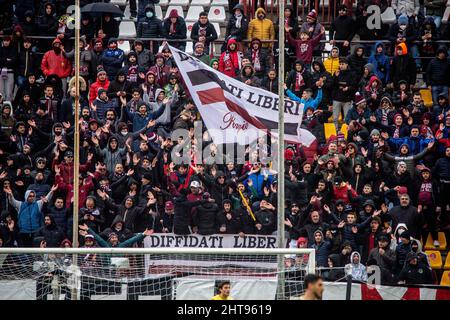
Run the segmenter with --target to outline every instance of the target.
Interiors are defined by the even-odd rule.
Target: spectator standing
[[[197,42],[202,42],[205,47],[205,52],[209,52],[210,44],[218,38],[217,33],[213,24],[208,21],[208,16],[206,12],[200,12],[198,21],[193,25],[191,33],[191,38],[193,41],[194,47]]]

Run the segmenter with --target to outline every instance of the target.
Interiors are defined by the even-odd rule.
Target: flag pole
[[[278,36],[278,46],[279,50],[278,61],[278,86],[279,102],[278,125],[278,161],[277,165],[278,177],[277,203],[278,215],[277,239],[279,248],[285,248],[285,234],[284,230],[285,210],[285,197],[284,193],[285,189],[284,176],[284,91],[283,87],[284,81],[284,67],[285,35],[284,14],[285,0],[279,0],[278,3],[279,25]],[[285,299],[285,285],[284,262],[284,255],[278,255],[279,285],[279,299]]]
[[[79,112],[80,104],[79,106],[80,88],[80,73],[79,71],[80,55],[80,0],[75,0],[75,67],[74,65],[75,73],[75,91],[74,124],[74,163],[73,196],[73,223],[72,227],[73,237],[73,247],[76,248],[79,246],[78,241],[79,195],[79,166],[80,162],[79,157]],[[72,289],[72,300],[77,300],[77,287],[76,282]],[[73,254],[72,259],[72,264],[76,267],[78,258],[76,254]],[[73,276],[76,277],[76,272]]]

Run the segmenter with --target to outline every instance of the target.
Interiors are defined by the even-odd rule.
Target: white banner
[[[278,128],[278,113],[279,97],[268,91],[247,85],[233,78],[227,76],[213,69],[194,57],[169,45],[176,63],[198,109],[213,139],[215,144],[231,143],[248,144],[259,137],[264,136],[269,132],[276,137]],[[309,131],[300,128],[303,115],[303,104],[285,99],[284,121],[285,127],[285,140],[295,143],[301,143],[308,146],[316,139]]]
[[[226,234],[200,235],[196,234],[184,235],[178,235],[171,233],[162,233],[158,234],[153,234],[144,238],[144,246],[147,248],[154,248],[158,247],[169,248],[237,248],[278,248],[277,241],[277,237],[273,235],[245,235],[243,238],[238,235]]]
[[[236,273],[243,272],[249,268],[266,268],[274,270],[274,275],[268,274],[268,276],[276,276],[277,259],[277,255],[265,255],[261,256],[253,255],[248,256],[224,254],[222,255],[188,255],[179,253],[178,255],[151,255],[149,254],[145,255],[146,277],[154,277],[163,274],[170,274],[176,271],[185,270],[194,273],[199,272],[204,267],[220,267],[226,265],[232,265],[231,269]],[[168,234],[153,234],[144,238],[144,247],[149,248],[256,248],[265,249],[278,248],[276,236],[248,235],[241,237],[237,235],[220,234],[208,235],[200,235],[196,234],[186,235],[178,235],[170,233]]]

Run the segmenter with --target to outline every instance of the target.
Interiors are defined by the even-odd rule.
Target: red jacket
[[[237,51],[237,44],[236,40],[232,38],[228,41],[227,46],[227,50],[222,53],[219,62],[219,71],[220,71],[226,75],[234,78],[238,75],[237,72],[239,72],[240,68],[240,52]],[[236,46],[236,49],[233,51],[230,50],[229,47],[233,42]]]
[[[348,196],[348,192],[350,191],[352,195],[352,197],[356,197],[357,195],[357,193],[352,187],[349,191],[347,187],[348,186],[343,187],[339,186],[340,187],[333,186],[333,190],[334,198],[335,201],[340,200],[341,200],[345,203],[343,204],[349,204],[350,202],[350,200]]]
[[[66,195],[66,208],[70,208],[73,200],[73,184],[66,183],[64,179],[61,175],[57,175],[55,178],[55,182],[58,186],[59,191],[60,190],[65,191]],[[92,180],[90,179],[87,183],[83,183],[79,188],[79,208],[82,208],[85,204],[86,199],[89,195],[90,191],[94,189],[94,186]]]
[[[90,104],[97,98],[98,90],[101,89],[108,90],[110,83],[107,77],[106,80],[102,82],[97,78],[96,82],[95,82],[90,85],[89,92],[89,104]]]
[[[68,77],[71,73],[72,69],[72,65],[70,60],[66,58],[62,52],[57,54],[52,50],[45,52],[41,64],[41,69],[45,77],[53,74],[57,75],[60,79]],[[62,42],[58,39],[54,39],[53,43]]]

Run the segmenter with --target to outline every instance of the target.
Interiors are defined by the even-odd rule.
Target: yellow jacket
[[[326,70],[328,72],[332,75],[338,70],[339,70],[339,58],[333,58],[330,56],[329,58],[325,59],[323,63]]]
[[[266,11],[262,8],[258,8],[255,13],[256,18],[250,21],[248,28],[247,35],[247,39],[250,40],[257,38],[261,40],[275,40],[275,32],[273,22],[269,19],[265,18],[261,20],[256,17],[261,11],[266,17]],[[272,47],[272,43],[263,43],[261,47]]]

